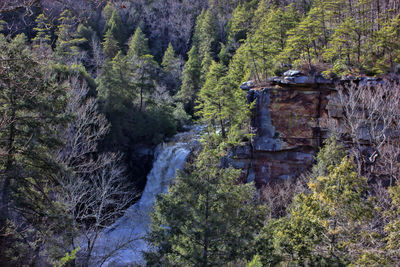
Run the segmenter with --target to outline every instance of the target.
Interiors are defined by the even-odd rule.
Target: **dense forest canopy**
[[[123,214],[125,209],[137,200],[146,182],[146,176],[152,164],[152,155],[146,152],[195,122],[205,126],[201,146],[167,193],[158,198],[152,216],[152,224],[146,240],[153,249],[144,254],[149,266],[183,266],[356,265],[398,265],[400,261],[400,205],[399,165],[396,156],[400,147],[394,133],[399,119],[400,88],[398,80],[394,79],[400,70],[400,2],[396,0],[168,0],[162,1],[130,0],[8,0],[0,4],[0,266],[93,265],[93,251],[100,232]],[[354,147],[347,152],[334,135],[318,153],[314,169],[297,180],[256,190],[252,183],[241,183],[239,171],[224,163],[233,148],[250,140],[253,134],[249,128],[252,106],[239,86],[248,79],[262,85],[272,76],[278,76],[290,69],[297,69],[308,76],[321,75],[327,78],[364,75],[394,78],[374,88],[347,86],[345,90],[347,124],[353,129],[350,138]],[[381,151],[382,167],[373,170],[361,164],[360,143],[356,140],[362,116],[364,127],[375,127],[370,142]]]

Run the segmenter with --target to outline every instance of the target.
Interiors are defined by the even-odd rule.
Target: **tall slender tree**
[[[183,63],[181,59],[176,56],[175,53],[174,49],[171,43],[170,42],[167,49],[164,53],[164,55],[161,64],[164,75],[165,83],[166,81],[167,89],[174,95],[177,91],[181,84],[181,79]]]
[[[118,12],[114,7],[112,10],[111,16],[107,19],[106,24],[103,30],[104,34],[106,34],[109,30],[113,36],[118,42],[121,46],[124,44],[126,36],[123,24],[122,23],[121,19]]]
[[[183,103],[186,111],[187,112],[192,115],[194,112],[194,104],[196,95],[200,89],[201,64],[197,45],[194,44],[188,54],[188,60],[185,64],[184,67],[182,85],[177,95],[177,99]]]
[[[36,32],[36,36],[31,40],[34,44],[34,46],[42,51],[46,51],[51,48],[50,47],[51,43],[51,39],[50,32],[51,26],[48,19],[44,14],[40,14],[36,19],[35,21],[37,25],[34,29]]]
[[[223,64],[213,61],[210,67],[210,70],[207,76],[206,82],[199,92],[197,104],[196,108],[198,109],[197,114],[206,123],[216,132],[221,131],[221,136],[229,142],[239,142],[241,137],[238,131],[242,129],[249,115],[250,108],[245,101],[246,101],[242,91],[234,85],[230,79],[226,74],[227,69]]]
[[[115,38],[111,30],[112,29],[109,29],[104,36],[103,47],[104,52],[106,56],[110,59],[114,58],[118,52],[120,48],[119,47],[118,41]]]
[[[40,249],[47,235],[51,235],[60,209],[52,200],[51,195],[52,186],[55,185],[55,178],[61,168],[51,153],[63,146],[56,128],[67,121],[64,111],[66,103],[66,92],[62,84],[57,81],[49,68],[50,62],[41,62],[26,45],[26,36],[18,35],[8,42],[3,35],[0,35],[0,73],[0,82],[2,89],[0,95],[0,109],[7,122],[0,133],[0,147],[5,149],[4,153],[0,153],[0,164],[1,204],[0,227],[4,232],[6,220],[16,223],[12,220],[17,215],[31,231],[25,232],[23,227],[14,229],[23,237],[32,240],[34,249],[24,255],[20,255],[24,261],[33,265],[38,258]],[[7,242],[7,235],[2,232],[1,239],[2,263],[6,263],[3,252],[6,252]]]
[[[86,39],[78,36],[76,31],[78,26],[76,19],[70,11],[67,9],[60,14],[59,23],[57,34],[58,38],[56,44],[56,51],[55,49],[56,54],[63,62],[68,64],[75,63],[79,63],[81,59],[80,58],[80,52],[79,45],[87,41]]]
[[[253,184],[238,184],[239,172],[231,167],[225,169],[220,167],[221,157],[217,147],[219,138],[211,135],[203,138],[203,149],[193,165],[185,172],[180,172],[174,183],[170,187],[168,193],[161,195],[155,205],[154,211],[151,216],[152,220],[150,231],[147,240],[154,250],[146,255],[147,265],[152,266],[160,265],[165,266],[219,266],[244,259],[251,259],[253,254],[254,234],[260,227],[264,218],[264,209],[254,199],[255,189]]]
[[[154,81],[154,77],[158,66],[150,52],[148,45],[148,40],[143,33],[139,26],[135,32],[129,44],[129,47],[127,55],[127,61],[129,68],[131,81],[136,91],[139,98],[138,104],[139,108],[139,111],[143,111],[145,103],[145,98],[150,95],[155,86]]]

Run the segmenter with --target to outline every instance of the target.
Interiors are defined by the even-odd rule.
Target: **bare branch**
[[[74,232],[69,243],[71,247],[81,246],[77,260],[87,266],[92,261],[105,261],[108,254],[103,255],[100,260],[96,254],[96,259],[92,259],[93,252],[104,228],[111,224],[123,214],[136,196],[136,192],[133,192],[126,179],[125,169],[120,162],[121,156],[113,153],[98,153],[98,142],[109,132],[109,125],[105,117],[98,111],[97,102],[93,98],[86,99],[88,89],[86,84],[74,77],[70,82],[72,90],[69,104],[67,109],[76,115],[64,132],[65,147],[57,153],[58,160],[68,168],[58,180],[60,187],[57,197],[58,201],[63,204],[72,221]],[[123,239],[120,247],[133,241]]]

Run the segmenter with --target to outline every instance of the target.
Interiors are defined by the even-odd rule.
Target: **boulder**
[[[248,90],[254,87],[254,81],[246,81],[248,82],[243,82],[240,86],[241,89],[244,90]]]
[[[290,83],[287,84],[289,84],[302,86],[307,85],[312,85],[316,84],[316,81],[314,77],[310,76],[302,75],[297,75],[299,76],[295,76],[285,77],[284,80]]]
[[[285,72],[284,72],[283,76],[286,77],[294,77],[292,76],[302,75],[301,72],[302,71],[296,70],[289,70]]]

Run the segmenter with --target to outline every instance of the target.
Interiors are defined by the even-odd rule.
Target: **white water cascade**
[[[190,131],[175,135],[171,142],[162,144],[157,147],[155,155],[155,159],[152,169],[148,175],[146,185],[140,200],[135,204],[126,210],[125,214],[112,225],[105,229],[101,234],[97,241],[93,254],[94,258],[101,258],[113,254],[106,260],[102,266],[128,266],[143,265],[144,261],[141,252],[147,250],[146,242],[142,239],[149,229],[150,220],[149,213],[152,209],[157,195],[166,192],[169,184],[175,178],[176,170],[183,168],[185,161],[191,150],[197,142],[199,130],[198,128]],[[99,262],[93,263],[93,266],[98,266]]]

